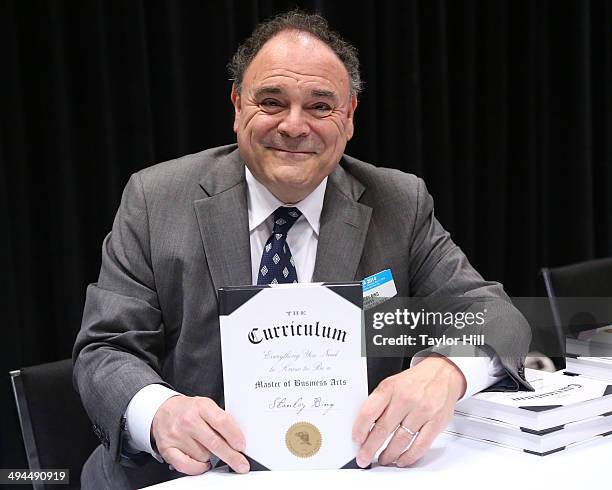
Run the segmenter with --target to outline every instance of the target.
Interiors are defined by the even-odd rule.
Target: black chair
[[[565,335],[575,335],[581,331],[612,324],[612,258],[604,258],[553,268],[543,268],[542,273],[555,324]]]
[[[90,422],[82,406],[80,398],[73,388],[72,379],[72,359],[70,359],[24,368],[10,373],[18,411],[28,463],[31,470],[70,469],[70,486],[61,485],[61,488],[80,488],[80,473],[87,458],[99,443],[92,431]],[[34,484],[34,489],[57,488],[57,485]]]

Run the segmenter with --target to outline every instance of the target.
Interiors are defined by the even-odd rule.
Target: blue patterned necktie
[[[257,284],[260,285],[268,284],[291,283],[297,282],[297,274],[294,261],[286,239],[289,230],[301,215],[301,213],[296,207],[278,207],[273,215],[274,224],[272,233],[265,246],[263,252],[259,270]]]

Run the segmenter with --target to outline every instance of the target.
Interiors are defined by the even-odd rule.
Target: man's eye
[[[315,112],[318,115],[327,115],[331,113],[333,109],[329,104],[323,103],[318,103],[311,106],[311,110]]]
[[[279,101],[274,99],[264,99],[263,101],[259,102],[259,106],[266,112],[274,112],[272,113],[278,112],[283,108],[283,104]]]

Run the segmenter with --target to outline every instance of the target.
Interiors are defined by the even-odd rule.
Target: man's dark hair
[[[344,64],[349,76],[351,93],[357,96],[362,87],[359,69],[359,62],[356,48],[345,40],[337,33],[330,29],[327,20],[320,15],[307,13],[298,9],[285,12],[259,24],[248,39],[241,44],[232,58],[227,67],[236,89],[240,93],[244,72],[265,43],[283,31],[298,31],[310,34],[326,44]]]

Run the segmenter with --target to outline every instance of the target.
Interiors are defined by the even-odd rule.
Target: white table
[[[441,434],[425,457],[410,468],[397,468],[376,466],[369,470],[268,471],[250,473],[243,475],[230,473],[225,469],[217,469],[203,475],[182,478],[146,488],[159,490],[222,489],[275,490],[323,490],[330,488],[356,490],[430,489],[475,490],[481,489],[492,490],[562,490],[574,488],[578,490],[597,488],[605,489],[612,488],[612,436],[596,439],[544,457],[537,456],[447,434]]]

